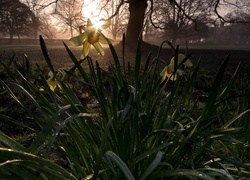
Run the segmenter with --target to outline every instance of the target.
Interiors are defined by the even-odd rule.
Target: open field
[[[243,69],[250,70],[250,46],[247,51],[247,47],[232,47],[213,46],[191,46],[188,53],[192,53],[191,59],[195,65],[201,59],[201,68],[204,70],[216,70],[227,55],[230,55],[230,59],[229,68],[232,69],[237,66],[240,61]],[[21,44],[19,45],[0,45],[0,53],[4,56],[12,56],[14,51],[18,59],[22,59],[25,53],[31,61],[31,62],[36,63],[43,65],[45,62],[39,45],[27,45]],[[48,43],[47,47],[52,60],[56,68],[66,68],[72,64],[68,55],[64,47],[62,41],[56,44],[52,44]],[[112,59],[111,55],[107,46],[105,46],[106,56],[104,57],[100,57],[93,48],[90,53],[90,55],[94,60],[98,60],[101,65],[107,66]],[[159,48],[156,46],[147,44],[142,47],[143,60],[145,60],[149,52],[152,52],[152,58],[156,56]],[[164,48],[161,53],[160,58],[167,62],[170,60],[173,55],[173,53],[170,48]],[[80,57],[81,47],[76,47],[65,41],[76,57]],[[121,56],[122,51],[119,44],[114,46],[119,56]],[[134,58],[130,55],[126,55],[127,59],[132,62]],[[185,53],[185,47],[180,47],[180,52]]]

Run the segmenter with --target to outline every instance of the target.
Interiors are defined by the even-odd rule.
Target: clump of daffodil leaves
[[[107,44],[112,41],[112,40],[105,37],[101,32],[101,31],[106,29],[110,26],[111,22],[110,20],[104,21],[104,20],[100,22],[104,22],[103,23],[99,28],[94,26],[90,19],[88,19],[86,29],[85,27],[84,32],[79,35],[75,37],[72,37],[70,40],[71,43],[76,46],[80,46],[83,45],[81,56],[82,59],[86,57],[90,51],[91,45],[95,47],[95,48],[101,56],[104,56],[104,51],[101,45],[102,44]]]
[[[175,69],[175,57],[173,57],[170,61],[169,65],[165,66],[161,73],[160,74],[162,77],[162,82],[167,78],[168,78],[173,81],[175,81],[177,77],[177,75],[181,76],[182,74],[183,76],[184,72],[181,68],[179,68],[176,70],[176,74],[173,74],[173,73]],[[178,54],[178,59],[177,66],[187,57],[183,54]],[[183,63],[184,67],[192,67],[193,65],[190,59],[188,59]]]

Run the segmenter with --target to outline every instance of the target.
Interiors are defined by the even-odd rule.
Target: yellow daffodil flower
[[[52,72],[51,71],[48,73],[49,79],[47,79],[47,82],[49,86],[52,91],[56,91],[54,90],[58,87],[60,90],[61,88],[60,84],[56,81]]]
[[[82,99],[87,99],[89,97],[89,93],[87,92],[88,93],[83,93],[81,96]]]
[[[83,45],[81,56],[82,59],[86,57],[90,51],[91,45],[95,47],[95,48],[101,56],[104,56],[104,51],[101,45],[102,44],[107,44],[109,43],[101,32],[103,30],[109,27],[111,23],[111,21],[110,20],[106,21],[98,27],[92,24],[91,20],[89,18],[87,22],[87,26],[84,31],[84,32],[79,35],[75,37],[72,37],[70,40],[71,43],[76,46],[80,46]],[[108,40],[112,41],[111,39]]]
[[[184,74],[184,71],[183,70],[179,68],[176,70],[176,74],[174,75],[172,75],[174,71],[174,65],[175,57],[173,57],[170,61],[169,65],[165,66],[164,68],[160,74],[162,77],[162,83],[166,78],[170,78],[170,80],[175,81],[177,77],[175,76],[179,75],[180,75],[180,76]],[[184,60],[186,56],[182,54],[178,54],[178,60],[177,65],[178,65]],[[187,60],[182,64],[186,67],[192,67],[193,65],[190,59]]]

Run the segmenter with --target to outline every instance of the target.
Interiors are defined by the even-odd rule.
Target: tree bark
[[[145,11],[147,7],[147,0],[129,0],[129,9],[130,15],[127,28],[126,37],[126,45],[131,48],[135,48],[137,45],[138,40],[143,27],[143,24],[145,16]]]

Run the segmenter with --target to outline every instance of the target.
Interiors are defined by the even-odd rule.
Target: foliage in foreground
[[[52,91],[47,80],[41,70],[37,70],[38,76],[32,76],[33,71],[27,57],[22,65],[13,60],[10,64],[1,63],[6,75],[1,77],[1,97],[8,95],[26,111],[25,115],[39,127],[39,131],[33,141],[28,145],[23,145],[0,131],[0,174],[3,179],[125,179],[159,179],[168,178],[181,179],[186,178],[195,179],[233,179],[242,178],[247,180],[250,176],[249,140],[250,135],[249,128],[250,111],[249,106],[250,95],[249,88],[249,79],[239,74],[239,68],[236,69],[234,75],[225,81],[225,74],[229,56],[225,59],[213,80],[208,93],[197,89],[197,81],[199,74],[199,63],[192,73],[186,76],[178,76],[175,82],[167,80],[163,82],[159,72],[159,58],[157,57],[150,61],[150,54],[143,67],[141,61],[140,43],[139,43],[134,66],[120,62],[112,45],[109,46],[113,56],[113,61],[106,71],[96,62],[94,63],[90,57],[78,61],[68,47],[64,44],[67,51],[74,65],[70,70],[64,72],[62,77],[55,70],[48,53],[44,40],[40,37],[41,48],[49,68],[53,75],[53,82],[58,83],[58,87]],[[79,84],[87,88],[91,99],[96,101],[96,109],[90,109],[86,104],[73,90],[73,84]],[[10,121],[26,128],[30,128],[18,120],[11,118],[11,114],[1,114],[1,120]],[[178,49],[176,47],[174,73],[190,57],[184,58],[182,63],[178,63]],[[60,164],[51,157],[51,153],[59,156]],[[88,63],[88,68],[84,69],[81,65],[82,61]],[[77,76],[73,73],[77,69]]]

